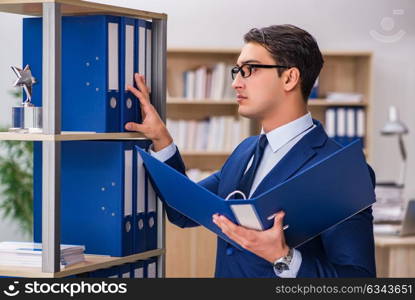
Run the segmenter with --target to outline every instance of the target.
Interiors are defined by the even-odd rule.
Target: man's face
[[[237,74],[231,86],[236,90],[237,98],[239,104],[238,113],[243,116],[261,121],[274,112],[278,105],[284,95],[282,85],[282,78],[278,77],[277,69],[273,68],[268,69],[262,68],[254,69],[248,78],[243,78],[240,73]],[[244,45],[236,65],[240,66],[245,63],[273,65],[277,64],[268,51],[262,46],[256,43],[248,43]]]

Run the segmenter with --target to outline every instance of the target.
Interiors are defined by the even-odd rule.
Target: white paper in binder
[[[253,206],[253,205],[248,204],[246,205],[232,205],[231,208],[236,217],[239,224],[244,227],[256,230],[263,230],[262,226],[259,220],[254,207]]]

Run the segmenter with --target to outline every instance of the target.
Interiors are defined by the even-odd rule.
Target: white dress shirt
[[[313,124],[312,116],[309,112],[303,116],[282,126],[269,131],[266,135],[268,142],[264,152],[263,156],[256,172],[248,199],[253,194],[258,186],[265,177],[273,168],[291,149],[301,138],[314,128],[317,126]],[[277,275],[284,278],[292,278],[296,277],[302,262],[302,257],[300,251],[294,249],[292,259],[288,270],[284,271]],[[150,154],[154,157],[161,161],[166,161],[174,155],[176,151],[176,145],[173,143],[157,152],[154,152],[150,146]],[[245,173],[249,168],[254,160],[252,156],[246,168]],[[261,133],[262,135],[264,133],[263,129]]]

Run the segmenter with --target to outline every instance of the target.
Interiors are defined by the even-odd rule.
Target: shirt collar
[[[312,126],[313,126],[313,122],[312,117],[310,112],[309,112],[303,116],[284,125],[276,128],[267,133],[266,136],[269,144],[273,152],[275,152],[278,150],[292,139]],[[262,129],[260,134],[264,134],[264,130]]]

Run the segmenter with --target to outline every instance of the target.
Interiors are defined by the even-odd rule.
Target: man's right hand
[[[135,88],[129,85],[127,88],[137,97],[141,104],[142,124],[140,124],[133,122],[128,122],[125,126],[126,130],[139,132],[143,134],[148,139],[152,140],[153,144],[153,150],[157,152],[170,145],[173,141],[173,140],[166,127],[164,123],[161,119],[158,113],[154,107],[150,102],[148,87],[146,86],[144,76],[139,74],[135,74],[135,81],[137,85],[138,89]]]

